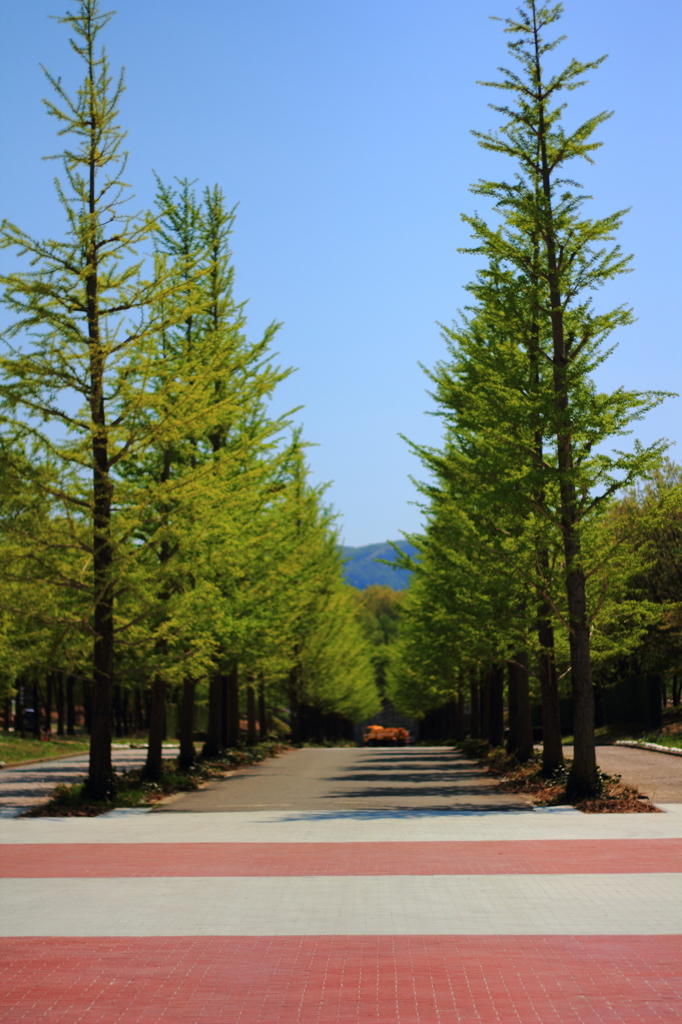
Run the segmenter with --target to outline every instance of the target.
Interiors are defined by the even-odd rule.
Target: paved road
[[[633,748],[609,745],[597,747],[597,762],[602,770],[609,774],[620,774],[624,783],[635,786],[655,803],[682,803],[682,757]],[[564,750],[568,755],[572,757],[572,747]]]
[[[496,783],[482,775],[473,762],[442,748],[415,747],[398,749],[310,748],[295,751],[233,775],[194,794],[186,794],[163,808],[180,811],[297,809],[448,808],[479,810],[524,808],[527,804],[519,797],[495,792]],[[682,803],[682,758],[632,748],[601,746],[597,748],[597,759],[603,771],[623,776],[623,781],[634,786],[657,803]],[[87,774],[87,754],[67,758],[0,770],[0,812],[42,803],[59,783],[71,784]],[[146,756],[145,749],[113,749],[114,764],[120,769],[141,766]],[[177,750],[166,748],[165,756],[174,756]],[[573,748],[565,747],[566,754],[570,756]]]
[[[0,769],[0,816],[3,811],[10,813],[16,808],[33,806],[44,803],[58,784],[73,784],[86,776],[89,756],[87,753],[70,757]],[[112,763],[119,770],[142,766],[146,758],[146,749],[132,749],[128,747],[112,749]],[[177,748],[166,748],[163,756],[170,757],[177,756]]]
[[[295,750],[210,785],[198,792],[185,794],[164,805],[159,810],[194,812],[296,809],[321,811],[385,809],[451,809],[479,811],[486,810],[524,809],[530,805],[523,798],[498,792],[496,783],[462,755],[441,747],[414,747],[410,748],[306,748]]]

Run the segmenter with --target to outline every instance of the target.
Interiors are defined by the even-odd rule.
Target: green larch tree
[[[545,453],[538,468],[542,481],[535,493],[557,494],[553,517],[562,541],[575,724],[575,753],[569,786],[575,794],[595,792],[598,786],[594,742],[594,706],[590,656],[590,624],[582,536],[585,525],[619,491],[659,463],[665,445],[661,443],[629,452],[608,452],[609,445],[662,399],[661,393],[641,393],[619,389],[609,394],[597,393],[591,374],[610,353],[605,341],[616,328],[631,323],[631,311],[622,306],[608,312],[596,312],[589,294],[628,269],[629,259],[613,241],[625,211],[592,220],[582,212],[587,198],[566,173],[571,160],[590,160],[600,144],[593,135],[610,115],[602,112],[571,130],[564,129],[565,95],[584,84],[586,74],[599,67],[604,58],[585,63],[572,59],[564,69],[552,74],[546,66],[563,37],[547,41],[543,33],[561,18],[562,5],[525,0],[515,18],[505,19],[505,31],[513,37],[508,47],[520,70],[502,69],[501,81],[482,83],[507,93],[510,103],[492,108],[505,118],[499,132],[474,133],[482,147],[510,158],[517,169],[513,181],[481,181],[472,191],[493,201],[503,223],[494,230],[479,216],[467,218],[479,243],[475,252],[540,283],[540,315],[549,325],[550,343],[540,356],[551,366],[551,402],[546,434],[554,449]]]
[[[141,365],[153,363],[155,340],[162,327],[163,296],[178,286],[157,260],[155,266],[138,255],[139,247],[149,240],[154,225],[151,216],[126,214],[124,133],[118,124],[118,106],[124,87],[122,74],[114,81],[106,52],[98,38],[113,14],[101,12],[98,0],[80,0],[76,12],[56,19],[72,31],[71,47],[84,65],[84,78],[75,95],[69,95],[58,77],[46,73],[55,95],[44,103],[66,141],[60,158],[65,176],[54,183],[67,223],[63,239],[39,239],[4,221],[0,241],[30,261],[30,269],[3,275],[4,302],[16,319],[4,335],[8,345],[0,362],[5,416],[22,418],[29,433],[57,465],[63,477],[59,495],[69,509],[89,520],[91,532],[91,624],[93,636],[92,729],[87,793],[94,799],[105,799],[114,789],[110,750],[118,532],[117,480],[121,466],[148,442],[145,408],[150,397]]]

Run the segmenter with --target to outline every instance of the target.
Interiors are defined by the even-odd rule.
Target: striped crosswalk
[[[392,1022],[505,1024],[673,1022],[682,1019],[682,805],[667,805],[663,814],[583,815],[575,811],[466,813],[405,811],[331,812],[140,813],[89,819],[23,819],[0,821],[0,1020],[60,1024],[230,1024]]]

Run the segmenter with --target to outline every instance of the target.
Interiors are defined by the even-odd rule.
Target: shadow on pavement
[[[487,804],[458,804],[457,806],[445,805],[422,808],[410,806],[404,807],[341,809],[325,811],[298,811],[279,815],[274,821],[329,820],[341,818],[370,820],[385,818],[423,818],[437,816],[465,815],[470,816],[486,816],[492,812],[510,814],[533,813],[533,808],[525,805],[512,806]]]
[[[434,772],[430,768],[428,772],[411,771],[393,772],[388,771],[362,772],[328,777],[328,781],[351,782],[375,782],[381,780],[388,782],[399,782],[403,783],[412,782],[416,784],[428,782],[434,783],[447,781],[448,777],[442,772]],[[469,778],[480,778],[480,772],[464,769],[452,774],[452,781]]]

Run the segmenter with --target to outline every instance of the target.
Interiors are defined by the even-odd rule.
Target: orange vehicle
[[[364,744],[370,746],[402,746],[407,745],[409,738],[409,734],[407,730],[403,728],[387,728],[377,725],[370,725],[366,727],[364,737]]]

